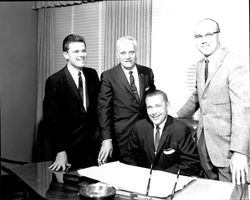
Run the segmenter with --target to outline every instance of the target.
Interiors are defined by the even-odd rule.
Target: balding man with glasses
[[[219,38],[220,30],[219,24],[214,20],[209,18],[205,18],[198,23],[194,33],[195,43],[198,49],[203,56],[201,60],[197,62],[196,83],[196,88],[188,100],[184,105],[177,113],[180,118],[192,116],[200,108],[199,123],[197,134],[197,144],[202,166],[204,170],[204,176],[208,178],[232,182],[237,184],[241,184],[246,182],[248,174],[248,156],[250,132],[250,105],[249,72],[249,67],[245,61],[240,57],[230,52],[225,48],[221,46]]]

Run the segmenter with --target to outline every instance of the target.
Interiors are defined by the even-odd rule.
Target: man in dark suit
[[[93,141],[93,137],[97,128],[97,117],[96,113],[97,97],[99,90],[99,79],[97,73],[94,69],[84,67],[86,60],[86,44],[83,37],[75,34],[70,34],[63,40],[63,55],[67,62],[66,66],[62,69],[49,77],[46,81],[45,90],[45,95],[43,105],[43,111],[46,133],[50,139],[53,151],[54,163],[49,167],[53,170],[57,171],[61,169],[64,170],[72,164],[72,168],[86,167],[97,164],[97,150],[94,149]]]
[[[102,140],[102,145],[98,157],[99,165],[107,162],[108,156],[112,156],[112,160],[118,160],[123,161],[124,152],[126,152],[128,139],[135,122],[140,119],[146,117],[146,112],[144,100],[146,92],[155,89],[153,71],[149,68],[136,64],[136,58],[137,42],[133,37],[125,36],[117,40],[117,58],[119,59],[120,63],[113,68],[102,73],[101,78],[101,87],[98,99],[98,117]]]
[[[126,163],[143,167],[152,168],[157,170],[161,170],[173,173],[177,173],[179,167],[181,175],[195,176],[199,176],[201,167],[195,142],[192,138],[190,130],[184,123],[178,121],[168,114],[168,99],[166,94],[159,90],[155,90],[154,92],[150,93],[146,97],[146,106],[149,119],[144,119],[137,122],[136,123],[129,140],[128,147],[128,153],[125,159]]]

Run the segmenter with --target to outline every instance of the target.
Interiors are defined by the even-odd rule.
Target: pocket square
[[[171,148],[169,148],[163,151],[163,152],[165,155],[169,155],[174,153],[175,151],[175,149]]]

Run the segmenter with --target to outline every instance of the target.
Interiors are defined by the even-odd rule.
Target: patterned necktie
[[[156,127],[156,131],[154,141],[155,151],[156,153],[159,144],[160,138],[160,128],[158,124]]]
[[[206,83],[208,76],[208,66],[209,60],[207,58],[205,61],[205,83]]]
[[[139,95],[136,87],[134,78],[133,73],[133,71],[131,71],[129,72],[130,76],[130,86],[136,99],[138,103],[140,102]]]
[[[78,76],[78,92],[79,92],[82,99],[83,105],[84,105],[83,90],[83,81],[82,80],[81,71],[79,71]]]

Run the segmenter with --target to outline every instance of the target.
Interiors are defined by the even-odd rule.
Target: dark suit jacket
[[[131,135],[128,145],[128,153],[124,161],[129,164],[150,168],[152,163],[154,162],[153,169],[161,170],[173,173],[177,173],[180,166],[181,168],[181,175],[192,175],[199,176],[200,172],[200,161],[198,155],[197,149],[194,141],[191,136],[190,129],[183,123],[174,119],[169,114],[164,127],[156,154],[154,149],[154,137],[153,133],[154,127],[150,120],[148,119],[141,120],[136,123]],[[173,150],[168,150],[170,148]]]
[[[83,72],[86,80],[86,86],[89,100],[89,104],[87,106],[87,113],[82,105],[82,100],[77,90],[77,87],[73,79],[66,66],[63,69],[52,75],[46,80],[45,91],[45,95],[43,105],[43,113],[44,117],[45,131],[51,141],[54,156],[59,152],[65,150],[68,156],[69,162],[78,166],[83,166],[91,164],[91,156],[93,153],[93,137],[97,128],[97,115],[96,113],[97,97],[99,90],[99,85],[100,85],[98,76],[95,70],[90,68],[83,68]]]
[[[100,127],[101,135],[103,140],[112,138],[114,149],[114,159],[122,159],[123,155],[127,148],[127,144],[129,136],[135,122],[139,119],[146,118],[145,98],[146,92],[150,91],[155,89],[154,81],[154,77],[153,73],[151,69],[144,66],[136,65],[138,72],[140,88],[140,102],[137,102],[135,96],[134,96],[127,79],[120,64],[113,68],[102,73],[101,78],[101,87],[100,92],[98,98],[98,118]]]

